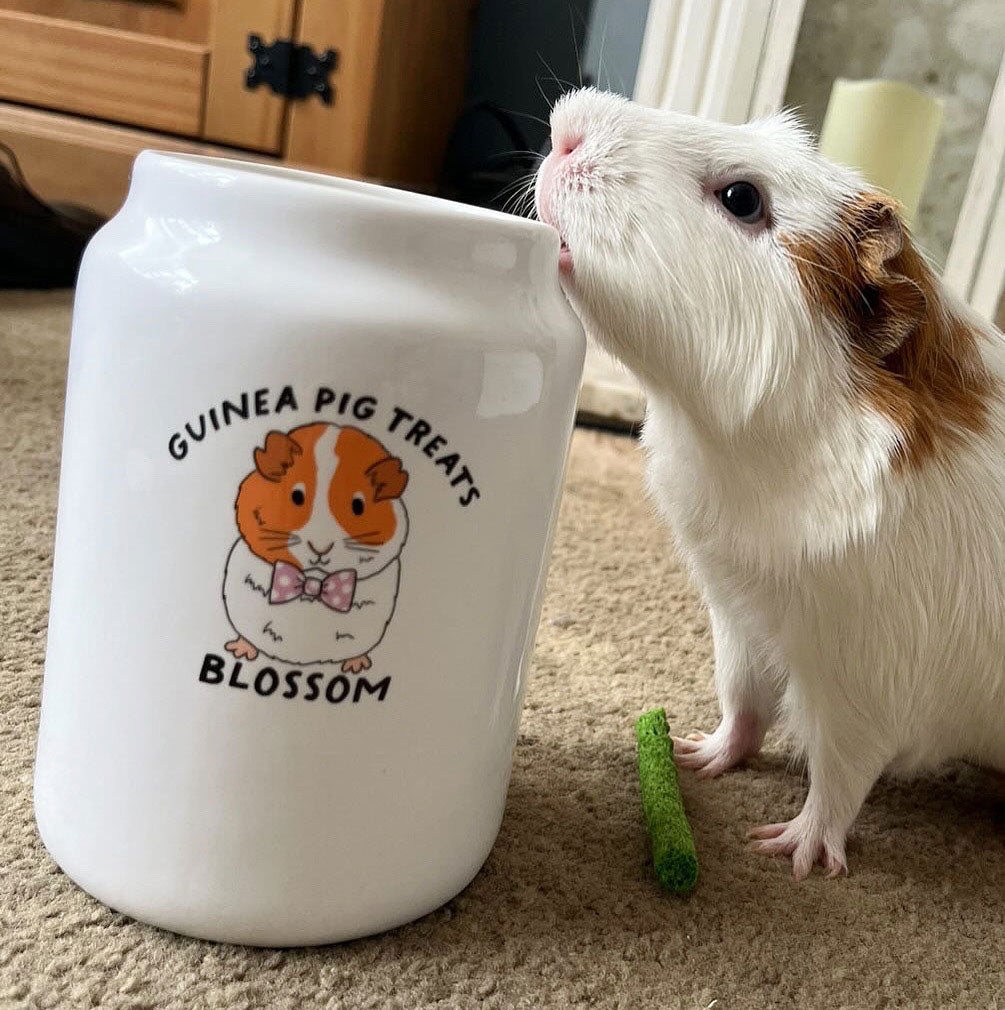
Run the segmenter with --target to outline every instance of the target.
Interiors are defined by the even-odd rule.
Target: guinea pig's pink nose
[[[565,157],[569,155],[579,147],[583,140],[582,135],[573,133],[563,133],[556,134],[553,138],[553,149],[559,158]]]

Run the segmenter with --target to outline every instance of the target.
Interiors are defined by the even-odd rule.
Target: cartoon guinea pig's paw
[[[791,856],[795,880],[802,880],[808,876],[816,864],[820,864],[831,878],[847,872],[844,832],[829,831],[818,819],[808,815],[805,808],[791,821],[760,826],[751,830],[749,834],[754,840],[750,845],[750,850],[766,856]]]
[[[361,656],[345,660],[342,664],[341,669],[343,673],[349,673],[358,674],[371,668],[371,661],[368,655]]]
[[[236,658],[250,661],[254,661],[258,655],[258,649],[251,643],[242,637],[241,637],[226,643],[225,649],[234,654]]]

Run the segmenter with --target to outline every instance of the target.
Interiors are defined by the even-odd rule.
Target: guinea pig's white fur
[[[629,366],[647,389],[649,408],[643,434],[650,488],[708,602],[714,639],[715,679],[723,717],[715,732],[675,741],[679,764],[713,776],[758,750],[767,728],[780,713],[808,763],[810,786],[805,804],[794,820],[754,830],[758,851],[792,856],[795,875],[803,878],[818,861],[834,874],[845,868],[845,837],[873,783],[884,770],[913,771],[955,756],[1005,769],[1005,339],[944,289],[912,247],[887,198],[871,193],[857,174],[823,160],[800,127],[787,115],[739,127],[641,107],[613,95],[586,90],[565,95],[552,112],[553,150],[537,177],[537,212],[561,231],[574,265],[566,289],[591,334]],[[730,217],[715,194],[737,179],[756,183],[768,203],[768,225],[752,228]]]

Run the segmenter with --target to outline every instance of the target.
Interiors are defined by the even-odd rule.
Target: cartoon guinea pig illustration
[[[380,643],[394,612],[400,577],[400,554],[408,533],[407,511],[401,499],[409,476],[381,443],[357,428],[319,422],[266,436],[264,447],[254,449],[255,469],[241,482],[236,499],[236,518],[240,535],[227,558],[223,594],[228,617],[238,637],[225,645],[238,658],[253,660],[261,653],[280,661],[302,665],[341,662],[343,672],[359,673],[371,667],[370,652]]]

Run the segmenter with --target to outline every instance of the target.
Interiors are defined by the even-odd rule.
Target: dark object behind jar
[[[48,205],[33,192],[22,174],[13,151],[0,144],[0,155],[6,156],[7,164],[0,163],[0,288],[43,289],[73,286],[85,245],[106,219],[85,209],[68,205]]]

